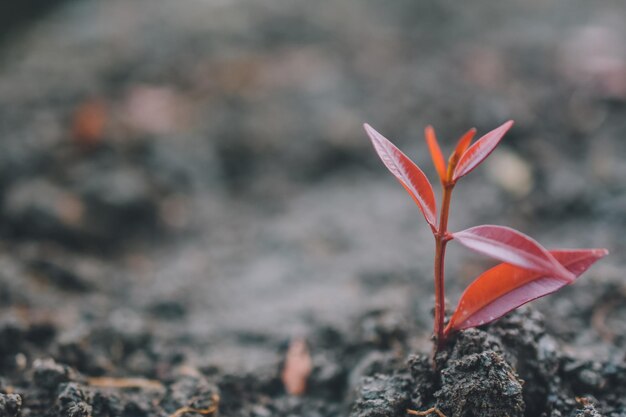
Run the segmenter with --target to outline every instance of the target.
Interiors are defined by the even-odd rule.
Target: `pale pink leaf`
[[[414,200],[422,212],[427,222],[434,228],[436,227],[436,205],[434,193],[430,183],[425,175],[414,162],[413,162],[392,143],[369,125],[364,123],[364,128],[369,136],[376,151],[382,161],[388,169],[399,181]]]
[[[453,238],[463,245],[473,250],[504,262],[530,270],[547,274],[569,281],[574,280],[575,276],[559,263],[549,252],[533,239],[522,233],[508,227],[492,225],[482,225],[454,233]]]
[[[513,125],[513,121],[511,120],[486,134],[479,139],[464,152],[454,170],[453,177],[454,182],[466,175],[478,166],[482,161],[488,157],[498,144],[504,135]]]

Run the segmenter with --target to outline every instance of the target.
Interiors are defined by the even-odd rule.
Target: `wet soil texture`
[[[626,416],[626,214],[626,7],[622,2],[456,1],[338,1],[270,0],[259,2],[204,0],[69,0],[2,37],[0,64],[0,416],[133,417],[212,415],[231,416],[401,416],[433,408],[447,417],[537,417]],[[435,179],[421,131],[427,123],[434,125],[446,150],[472,125],[483,133],[510,118],[517,122],[491,159],[458,185],[452,209],[452,231],[484,223],[508,225],[532,235],[548,248],[607,247],[612,253],[572,286],[488,326],[463,332],[436,358],[440,372],[431,370],[432,238],[416,207],[378,161],[360,125],[367,120],[411,155]],[[463,288],[492,263],[451,244],[446,270],[449,307],[455,304]]]

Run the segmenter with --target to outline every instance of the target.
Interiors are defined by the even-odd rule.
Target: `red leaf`
[[[425,129],[425,136],[426,140],[434,165],[439,176],[442,182],[446,181],[446,164],[435,134],[433,127],[429,125]]]
[[[457,308],[446,329],[446,333],[452,330],[460,330],[488,323],[526,303],[554,292],[571,282],[508,264],[504,263],[492,268],[481,275],[468,286],[461,297]],[[579,250],[558,250],[550,251],[551,255],[577,278],[597,261],[608,254],[607,249],[581,249]]]
[[[458,232],[451,235],[460,243],[469,248],[504,262],[529,270],[551,275],[569,281],[575,279],[574,275],[561,265],[549,252],[533,239],[516,230],[504,226],[484,225]]]
[[[407,191],[412,197],[422,212],[426,220],[433,228],[436,227],[436,205],[434,193],[431,185],[424,173],[403,153],[387,139],[375,130],[369,124],[364,124],[364,128],[369,136],[376,151],[383,162],[388,169],[400,182]]]
[[[506,132],[510,129],[513,124],[512,119],[499,127],[491,131],[483,136],[464,152],[459,161],[454,171],[453,177],[453,181],[456,181],[470,172],[484,160],[496,147]]]
[[[450,158],[450,160],[458,161],[465,152],[469,146],[476,133],[476,129],[472,128],[467,132],[460,138],[454,151]]]

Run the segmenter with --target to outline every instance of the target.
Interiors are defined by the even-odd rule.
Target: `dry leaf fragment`
[[[107,117],[105,105],[102,100],[96,98],[84,102],[78,106],[74,113],[72,123],[72,136],[75,142],[80,146],[88,148],[98,145],[102,141]]]
[[[296,338],[291,341],[287,352],[285,362],[281,376],[282,381],[286,391],[292,395],[300,395],[304,394],[306,390],[307,380],[312,370],[312,360],[305,340],[301,338]]]

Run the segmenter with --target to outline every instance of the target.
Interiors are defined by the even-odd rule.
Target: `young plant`
[[[447,229],[452,192],[458,181],[473,170],[493,151],[507,131],[512,127],[514,121],[508,121],[471,144],[477,130],[471,129],[463,135],[446,163],[432,127],[428,126],[425,130],[426,141],[442,187],[442,199],[438,220],[435,196],[431,184],[421,169],[387,139],[367,124],[363,125],[377,153],[385,165],[411,196],[421,211],[434,236],[435,242],[434,274],[435,290],[435,317],[434,322],[435,352],[442,349],[450,335],[461,330],[489,323],[526,303],[554,292],[573,282],[595,262],[608,254],[606,249],[547,250],[536,241],[520,232],[507,227],[494,225],[483,225],[452,233]],[[445,327],[444,263],[447,243],[453,240],[468,248],[503,262],[483,273],[468,286],[462,295],[455,311]]]

